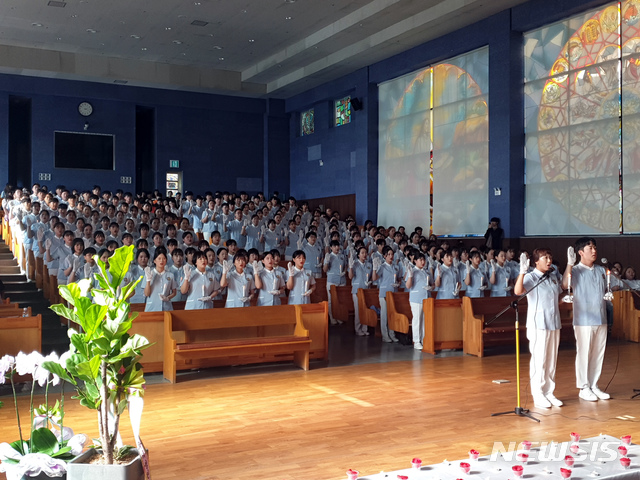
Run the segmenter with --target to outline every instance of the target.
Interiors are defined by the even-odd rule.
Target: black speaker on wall
[[[362,101],[357,98],[358,97],[353,97],[351,100],[351,106],[352,106],[354,111],[358,111],[362,109],[363,107]]]

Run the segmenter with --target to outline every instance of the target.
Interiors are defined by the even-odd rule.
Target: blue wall
[[[308,198],[348,194],[356,194],[356,218],[360,222],[377,216],[378,167],[377,162],[377,84],[400,76],[426,66],[484,46],[489,45],[489,130],[489,215],[501,217],[505,235],[514,238],[524,234],[524,162],[523,97],[523,66],[522,33],[608,2],[601,1],[563,0],[557,1],[533,0],[525,4],[500,13],[482,21],[409,50],[335,81],[303,93],[287,100],[285,109],[292,114],[290,144],[292,192],[298,196]],[[346,93],[364,100],[365,112],[354,112],[355,121],[345,127],[332,128],[329,116],[332,101]],[[315,108],[316,123],[315,134],[304,137],[299,136],[299,113],[311,107]],[[319,167],[317,162],[307,162],[308,149],[313,146],[321,149],[325,167]],[[356,165],[349,170],[349,157],[356,151]],[[502,188],[502,196],[493,196],[493,187]]]
[[[168,168],[170,159],[180,160],[185,188],[200,192],[207,190],[225,190],[234,191],[247,185],[253,185],[255,191],[263,189],[265,141],[269,141],[270,147],[288,162],[288,157],[281,152],[288,151],[288,128],[280,129],[277,135],[265,134],[266,100],[85,82],[6,75],[0,75],[0,181],[7,182],[8,148],[7,133],[8,117],[8,97],[13,94],[32,98],[32,181],[37,181],[39,173],[51,173],[51,181],[46,182],[50,187],[59,184],[81,188],[98,183],[105,188],[133,190],[135,183],[135,115],[137,105],[155,108],[156,146],[156,170],[143,174],[152,176],[157,187],[163,187],[163,175]],[[116,138],[116,170],[102,171],[57,169],[53,165],[53,131],[58,130],[82,132],[85,121],[90,123],[89,132],[114,134]],[[94,113],[88,118],[82,117],[77,110],[78,103],[85,100],[94,105]],[[283,102],[275,100],[272,108],[284,115]],[[132,176],[132,185],[120,184],[120,176]],[[288,170],[284,178],[288,187]]]

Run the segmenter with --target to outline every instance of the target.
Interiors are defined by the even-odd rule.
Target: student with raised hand
[[[282,274],[276,268],[274,251],[270,251],[265,253],[263,260],[264,268],[260,270],[259,274],[261,285],[258,294],[257,306],[264,306],[281,305],[280,297],[284,294],[285,282]]]
[[[331,285],[340,286],[346,285],[347,262],[344,255],[340,251],[340,242],[337,240],[332,240],[329,244],[331,251],[325,255],[323,266],[323,270],[327,275],[327,281],[326,285],[328,297],[329,320],[332,325],[341,324],[344,323],[333,318],[332,311],[332,302],[330,288]]]
[[[155,269],[147,266],[144,271],[145,273],[144,284],[145,282],[144,293],[146,300],[145,312],[160,311],[173,311],[171,300],[176,294],[177,288],[176,281],[171,273],[166,271],[167,253],[165,247],[158,247],[155,252],[154,257],[154,261]]]
[[[442,259],[442,264],[437,262],[434,273],[435,279],[435,285],[437,289],[437,294],[436,299],[456,299],[460,290],[460,284],[457,271],[453,266],[453,258],[451,252],[444,252]]]
[[[433,280],[426,266],[426,260],[423,252],[415,251],[413,258],[415,266],[409,261],[405,261],[405,282],[406,286],[409,290],[409,299],[412,316],[412,326],[414,349],[418,350],[422,350],[423,346],[423,340],[425,332],[423,308],[423,300],[429,298],[433,285]]]
[[[84,258],[83,254],[84,248],[84,244],[83,240],[79,238],[73,239],[71,248],[73,253],[64,259],[60,271],[64,271],[62,279],[59,274],[58,285],[73,283],[78,280],[78,276],[77,272],[84,266]]]
[[[384,343],[398,342],[394,332],[388,329],[388,323],[386,297],[387,291],[396,292],[398,287],[399,271],[396,265],[393,264],[394,254],[393,250],[390,246],[386,245],[382,248],[382,255],[384,259],[383,264],[378,257],[373,257],[373,264],[372,281],[378,281],[379,295],[381,310],[380,316],[382,339]]]
[[[306,241],[303,242],[301,250],[305,251],[305,256],[308,260],[305,264],[305,269],[316,278],[320,278],[322,275],[322,262],[323,254],[322,249],[317,240],[317,234],[313,231],[309,231],[306,235]]]
[[[201,217],[202,227],[202,231],[204,239],[208,242],[210,242],[212,233],[216,230],[217,225],[215,220],[217,213],[215,207],[216,207],[214,199],[207,202],[207,208],[203,210]]]
[[[560,283],[555,277],[550,275],[552,263],[552,255],[550,250],[546,248],[538,248],[533,251],[532,259],[536,268],[530,272],[528,256],[523,252],[520,258],[519,271],[514,290],[516,295],[526,294],[528,304],[526,328],[531,352],[530,369],[530,383],[534,405],[539,408],[546,408],[563,406],[563,402],[554,396],[556,368],[561,325],[558,297],[562,290]]]
[[[297,230],[297,226],[294,220],[290,220],[288,224],[289,228],[284,238],[285,252],[285,260],[292,260],[292,255],[294,251],[298,250],[298,242],[300,235]]]
[[[254,283],[252,277],[245,270],[248,260],[248,256],[246,250],[240,249],[235,254],[232,261],[226,260],[222,265],[222,273],[220,281],[220,287],[227,287],[227,295],[225,307],[230,308],[250,306],[250,301],[254,288]]]
[[[480,269],[481,257],[480,253],[478,251],[474,251],[469,254],[469,259],[466,263],[466,275],[464,281],[466,285],[465,296],[472,298],[477,298],[484,297],[484,290],[486,290],[489,280]]]
[[[606,290],[606,270],[601,266],[595,264],[597,257],[596,240],[590,237],[582,237],[576,241],[575,247],[569,247],[567,253],[567,265],[563,278],[563,288],[568,288],[570,281],[573,292],[573,323],[576,342],[576,385],[579,390],[579,397],[587,401],[608,400],[611,395],[599,389],[598,382],[600,377],[604,358],[607,336],[607,323],[605,298]],[[580,258],[580,262],[576,265],[576,250]]]
[[[183,280],[180,289],[182,294],[186,296],[185,310],[193,310],[213,308],[213,300],[220,292],[221,288],[213,272],[207,272],[207,259],[205,253],[198,251],[195,255],[196,267],[195,269],[188,265],[182,266],[183,274]]]
[[[513,288],[511,280],[511,273],[510,268],[506,263],[506,252],[501,248],[494,259],[490,261],[490,271],[491,297],[503,297],[510,296]]]
[[[286,278],[286,285],[289,292],[289,299],[288,304],[292,305],[299,304],[309,304],[311,295],[315,289],[315,278],[303,269],[307,258],[302,250],[297,250],[293,252],[293,261],[288,263],[288,268]]]
[[[368,327],[361,324],[358,306],[357,292],[359,288],[365,289],[370,288],[372,273],[372,266],[368,259],[367,248],[361,245],[356,251],[357,258],[349,257],[348,263],[349,265],[349,277],[351,280],[353,304],[354,304],[354,327],[356,336],[364,336],[369,335]]]

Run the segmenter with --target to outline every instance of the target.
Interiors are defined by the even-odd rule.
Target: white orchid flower
[[[33,375],[35,371],[37,366],[41,365],[44,358],[39,352],[35,351],[27,355],[23,352],[19,352],[16,358],[16,372],[20,375]]]
[[[15,364],[15,357],[8,355],[6,355],[0,358],[0,384],[5,384],[5,376],[10,373],[13,369]]]
[[[88,439],[84,433],[75,435],[67,442],[67,446],[71,448],[71,454],[76,456],[81,454]]]
[[[0,444],[0,460],[4,461],[8,459],[19,461],[22,455],[12,447],[11,447],[9,443],[4,442]],[[3,467],[9,464],[4,463],[0,463],[0,472],[4,472]]]
[[[37,476],[43,473],[48,477],[62,477],[66,472],[66,464],[64,461],[55,459],[45,454],[38,453],[26,454],[21,458],[19,464],[14,468],[23,476],[32,477]]]

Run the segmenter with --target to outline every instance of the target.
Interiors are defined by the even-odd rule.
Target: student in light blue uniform
[[[530,379],[531,391],[534,403],[537,408],[547,408],[563,406],[563,402],[554,396],[555,379],[561,324],[559,309],[558,297],[562,290],[560,282],[553,276],[549,275],[552,264],[552,255],[550,250],[546,248],[538,248],[533,251],[532,258],[536,268],[529,273],[529,258],[525,253],[521,254],[519,273],[514,290],[516,295],[527,294],[528,309],[526,326],[531,356],[530,365]]]
[[[322,275],[322,263],[323,253],[322,248],[317,240],[317,236],[315,232],[311,231],[306,234],[306,239],[303,243],[302,249],[305,253],[306,259],[309,259],[305,263],[305,269],[316,278],[320,278]]]
[[[294,220],[289,221],[289,228],[284,238],[285,252],[285,260],[292,260],[292,256],[294,251],[298,250],[298,242],[301,237],[303,233],[302,230],[297,230],[297,226]]]
[[[580,390],[579,397],[587,401],[608,400],[611,395],[599,389],[598,384],[602,369],[606,345],[607,333],[606,305],[604,296],[607,292],[606,283],[606,270],[601,266],[595,264],[597,257],[597,250],[595,238],[583,237],[576,241],[575,248],[569,246],[567,266],[563,278],[563,287],[568,288],[570,278],[573,291],[573,323],[576,342],[576,386]],[[580,258],[580,263],[574,266],[576,259],[576,250]]]
[[[177,302],[186,301],[186,295],[182,294],[181,289],[185,274],[185,272],[183,268],[184,264],[184,254],[183,250],[179,248],[175,248],[171,253],[172,265],[168,267],[168,271],[172,273],[176,281],[177,287],[177,292],[172,301],[173,303]]]
[[[130,265],[129,270],[125,276],[125,283],[127,284],[138,279],[145,274],[145,269],[148,266],[150,257],[147,249],[139,248],[136,253],[135,262]],[[144,277],[137,285],[132,296],[128,298],[130,303],[146,303],[146,298],[144,294],[145,282]]]
[[[210,242],[211,236],[213,232],[217,230],[217,224],[215,220],[217,215],[215,208],[215,201],[211,199],[208,203],[207,208],[202,211],[201,219],[202,225],[202,231],[204,239]]]
[[[346,285],[347,262],[344,255],[340,251],[340,243],[337,239],[330,242],[330,247],[331,251],[324,256],[323,269],[327,276],[327,286],[329,317],[330,323],[333,325],[344,322],[335,320],[331,312],[332,308],[331,309],[332,302],[330,290],[330,285],[342,286]]]
[[[354,325],[356,336],[362,336],[369,335],[368,326],[361,324],[358,307],[357,292],[359,288],[366,289],[370,286],[372,275],[372,266],[368,259],[368,249],[362,245],[357,251],[357,260],[349,257],[349,277],[351,280],[353,304],[354,304]]]
[[[305,253],[301,250],[297,250],[292,253],[293,262],[289,262],[286,279],[286,285],[289,292],[289,299],[288,304],[292,305],[301,304],[306,304],[310,303],[310,296],[315,289],[315,278],[303,269],[306,260]]]
[[[274,255],[270,252],[266,252],[263,259],[264,268],[259,273],[261,284],[258,294],[257,306],[265,306],[280,305],[281,303],[280,296],[284,293],[285,283],[282,274],[275,269]]]
[[[412,316],[412,326],[414,349],[419,350],[423,349],[424,326],[423,301],[430,296],[433,285],[433,280],[426,266],[426,260],[424,254],[418,251],[414,256],[415,266],[409,263],[406,267],[406,277],[405,282],[406,286],[409,290],[409,299]]]
[[[453,299],[458,298],[458,294],[460,285],[457,272],[453,266],[453,258],[451,252],[444,252],[442,259],[442,264],[437,264],[435,268],[435,285],[437,288],[437,294],[436,299]]]
[[[163,247],[158,247],[155,252],[154,259],[155,269],[146,266],[144,283],[145,283],[144,293],[146,298],[145,312],[162,311],[173,311],[171,300],[175,295],[177,290],[177,284],[172,274],[166,270],[167,256],[167,250]]]
[[[230,308],[250,306],[250,300],[254,290],[254,281],[251,275],[245,270],[248,260],[248,256],[245,250],[241,249],[236,252],[233,258],[233,263],[226,260],[222,266],[222,274],[220,282],[221,287],[227,287],[227,295],[225,307]]]
[[[229,220],[225,226],[227,232],[228,230],[230,238],[236,241],[239,248],[244,248],[246,244],[246,226],[244,221],[242,218],[242,209],[237,209],[234,213],[234,219],[230,221]]]
[[[246,243],[245,247],[247,250],[255,248],[261,253],[264,251],[264,245],[260,242],[261,230],[259,223],[259,219],[257,215],[251,215],[251,225],[246,226],[245,230],[246,236]]]
[[[84,258],[83,254],[84,248],[84,241],[80,238],[75,238],[72,242],[72,249],[73,253],[65,258],[59,271],[58,285],[76,282],[76,272],[82,268],[84,264]],[[60,271],[62,271],[64,276],[63,281],[60,277]]]
[[[262,232],[262,236],[264,247],[265,252],[268,251],[279,248],[282,241],[282,237],[279,234],[276,228],[276,221],[272,219],[267,222],[267,229]]]
[[[394,332],[388,329],[388,323],[386,297],[387,291],[396,292],[399,282],[399,271],[396,265],[393,264],[394,254],[393,249],[386,244],[381,251],[385,261],[381,264],[379,258],[374,258],[373,263],[372,281],[378,281],[380,307],[381,311],[380,315],[381,325],[382,340],[387,343],[400,341],[396,337]]]
[[[480,270],[481,257],[479,252],[475,251],[470,253],[469,257],[470,259],[466,264],[466,275],[464,281],[467,287],[465,293],[466,296],[472,298],[477,298],[484,297],[484,291],[487,287],[489,283],[489,280],[485,274]]]
[[[215,277],[214,272],[207,272],[207,258],[204,252],[198,251],[195,255],[196,268],[186,265],[181,269],[184,274],[184,279],[180,288],[182,294],[186,296],[185,306],[185,310],[191,310],[208,309],[213,308],[213,298],[219,294],[220,286]]]
[[[503,297],[510,296],[512,288],[511,275],[510,267],[506,263],[506,252],[503,250],[496,250],[497,254],[494,260],[490,262],[490,273],[491,297]]]

